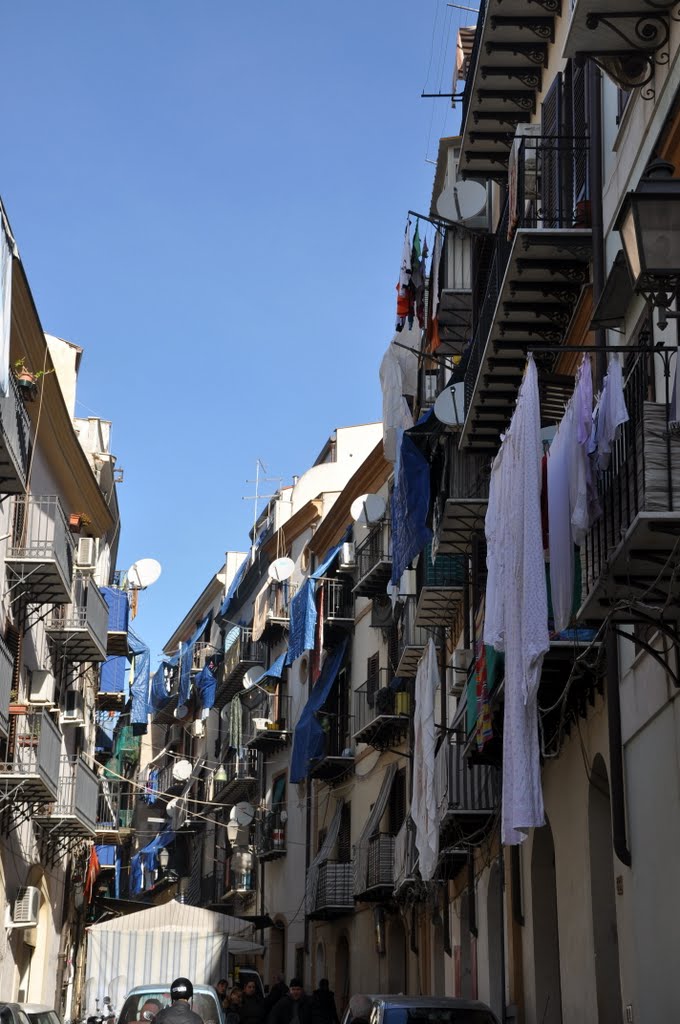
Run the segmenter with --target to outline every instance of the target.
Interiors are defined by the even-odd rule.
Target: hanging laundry
[[[624,395],[622,367],[617,355],[612,355],[609,361],[607,374],[604,379],[600,398],[593,416],[593,427],[588,448],[589,454],[596,455],[596,467],[602,472],[608,468],[611,457],[612,446],[619,434],[620,428],[629,418]]]
[[[476,699],[477,705],[475,738],[477,749],[481,751],[493,736],[488,686],[486,652],[483,635],[484,629],[484,597],[482,597],[478,611],[475,617],[475,641],[474,645],[476,690]]]
[[[403,328],[408,318],[413,319],[413,294],[411,284],[411,271],[412,273],[410,230],[408,222],[405,230],[400,271],[397,287],[397,312],[396,329],[399,333]]]
[[[542,448],[540,434],[540,405],[537,373],[533,356],[529,355],[513,418],[492,466],[486,524],[488,574],[486,595],[484,641],[505,652],[505,689],[503,747],[502,842],[511,845],[521,843],[526,837],[526,829],[544,824],[544,810],[540,774],[537,696],[543,657],[549,647],[547,592],[541,537],[540,484]]]

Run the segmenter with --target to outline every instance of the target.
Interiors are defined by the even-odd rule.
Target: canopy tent
[[[115,1005],[119,1005],[126,991],[137,984],[169,982],[176,976],[188,976],[196,983],[213,984],[215,980],[229,974],[228,953],[262,953],[262,946],[252,941],[253,927],[248,923],[234,917],[183,904],[174,901],[135,912],[88,928],[86,987],[88,994],[88,1011],[94,1008],[94,999],[98,998],[101,1006],[104,995],[110,996]],[[122,985],[123,991],[119,994],[115,988]]]

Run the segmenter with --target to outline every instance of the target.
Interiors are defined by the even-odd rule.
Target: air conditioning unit
[[[205,732],[205,727],[203,719],[196,719],[191,726],[191,735],[196,738],[200,738],[204,736]]]
[[[61,715],[61,725],[68,725],[83,726],[85,721],[83,696],[78,690],[67,690],[65,694],[65,701],[64,708]]]
[[[55,702],[55,679],[51,672],[44,670],[32,670],[30,677],[29,696],[29,703],[47,706],[53,706]]]
[[[473,652],[472,648],[458,648],[452,652],[450,663],[450,685],[449,690],[451,694],[460,695],[464,689],[469,671],[473,661]]]
[[[399,585],[399,593],[401,597],[414,596],[417,594],[416,573],[415,569],[406,569],[402,574]]]
[[[391,599],[386,595],[377,595],[373,597],[371,615],[371,626],[377,628],[388,629],[392,626],[393,620],[393,611]]]
[[[75,562],[78,567],[83,568],[94,568],[96,565],[96,539],[88,537],[80,537],[78,541]]]
[[[11,928],[37,928],[40,905],[40,890],[33,886],[19,888],[14,905],[11,921],[7,926]]]
[[[351,542],[345,542],[342,546],[340,556],[340,569],[343,570],[354,568],[355,564],[355,545]]]
[[[172,724],[167,730],[166,746],[171,749],[175,748],[181,743],[183,732],[183,726],[179,724]]]

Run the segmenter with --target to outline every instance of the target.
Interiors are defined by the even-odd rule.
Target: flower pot
[[[20,370],[15,377],[18,388],[24,402],[31,402],[35,399],[38,389],[37,381],[34,374],[27,370]]]

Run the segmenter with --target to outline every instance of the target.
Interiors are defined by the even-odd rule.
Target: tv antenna
[[[260,488],[261,484],[268,483],[281,483],[282,477],[271,478],[266,475],[268,471],[259,456],[256,460],[256,475],[254,480],[246,480],[246,483],[253,483],[255,486],[255,494],[248,496],[242,496],[242,500],[251,500],[254,502],[252,535],[251,556],[254,551],[258,513],[258,504],[260,500],[270,500],[276,497],[277,493],[271,494],[260,494]]]

